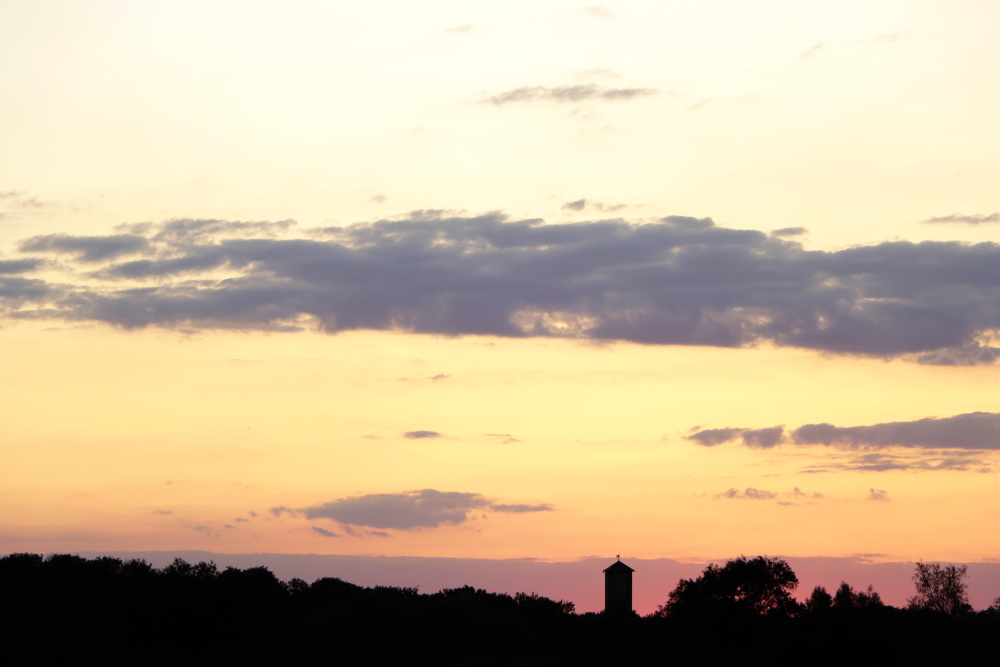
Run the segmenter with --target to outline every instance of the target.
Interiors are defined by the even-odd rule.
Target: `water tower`
[[[603,571],[605,575],[605,614],[629,614],[633,613],[632,598],[632,577],[633,569],[621,562],[619,556],[617,561]]]

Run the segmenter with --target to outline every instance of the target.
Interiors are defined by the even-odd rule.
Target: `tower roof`
[[[603,570],[605,573],[612,572],[632,572],[636,571],[619,560]]]

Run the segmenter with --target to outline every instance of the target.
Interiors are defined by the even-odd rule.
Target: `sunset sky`
[[[993,0],[669,0],[584,4],[572,2],[41,1],[0,3],[0,294],[0,448],[0,553],[157,550],[576,561],[587,557],[691,561],[761,554],[886,562],[1000,560],[1000,129],[1000,4]]]

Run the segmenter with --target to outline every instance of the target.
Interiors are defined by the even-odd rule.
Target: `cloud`
[[[154,510],[150,513],[160,515],[169,515],[173,514],[172,510]]]
[[[873,501],[890,501],[887,491],[878,489],[870,488],[868,495],[868,500]]]
[[[748,429],[743,431],[742,436],[743,441],[746,446],[754,448],[771,448],[782,442],[784,430],[781,426],[759,429]]]
[[[789,492],[777,492],[751,487],[742,490],[731,488],[724,492],[715,495],[715,498],[741,500],[776,500],[777,504],[787,506],[797,506],[802,501],[818,500],[826,497],[821,493],[802,491],[799,487],[795,487]]]
[[[991,473],[990,463],[979,456],[979,452],[944,450],[931,452],[923,451],[913,454],[889,454],[882,452],[851,455],[840,461],[829,461],[822,467],[809,468],[801,471],[807,473],[819,473],[841,471],[884,472],[889,471],[953,471]]]
[[[538,102],[577,103],[587,101],[625,101],[657,94],[658,90],[646,88],[606,88],[592,84],[571,85],[551,87],[541,86],[523,87],[514,89],[489,97],[486,101],[499,106],[505,104],[521,102]]]
[[[97,262],[116,258],[123,255],[138,253],[148,248],[150,242],[142,236],[130,234],[122,234],[110,236],[75,236],[59,234],[32,237],[20,243],[19,249],[23,252],[51,252],[73,254],[82,262]]]
[[[520,513],[553,511],[553,507],[548,504],[526,505],[528,504],[493,504],[488,507],[494,511],[505,513]]]
[[[320,505],[306,508],[302,511],[307,519],[327,518],[346,524],[381,529],[394,529],[409,530],[465,523],[471,511],[486,509],[490,503],[478,493],[444,492],[431,489],[424,490],[399,493],[372,494],[339,499]]]
[[[43,264],[42,260],[36,259],[20,259],[18,260],[0,260],[0,275],[7,275],[24,273],[36,270]]]
[[[988,223],[1000,223],[1000,213],[995,212],[991,214],[973,214],[971,215],[955,214],[939,217],[933,217],[923,221],[928,224],[951,223],[958,223],[976,225]]]
[[[625,204],[617,204],[611,205],[600,202],[596,202],[585,199],[576,200],[564,203],[561,208],[568,211],[582,211],[586,209],[594,210],[602,212],[613,212],[625,208]]]
[[[447,28],[443,30],[446,34],[455,35],[464,35],[469,33],[475,28],[474,24],[466,24],[463,25]]]
[[[778,494],[774,492],[765,490],[749,487],[744,490],[740,491],[734,488],[731,488],[724,492],[716,495],[717,498],[739,499],[760,500],[768,500],[776,498]]]
[[[40,312],[36,310],[22,310],[23,307],[30,304],[36,307],[53,299],[58,298],[65,294],[64,290],[56,286],[50,285],[43,280],[0,275],[0,317],[5,315],[17,319],[30,319],[32,315]],[[43,314],[47,316],[57,314],[49,309],[44,309]]]
[[[129,223],[118,225],[115,229],[120,233],[147,236],[155,243],[175,244],[192,243],[203,243],[213,240],[223,239],[256,238],[278,238],[296,224],[292,220],[272,221],[230,221],[215,219],[197,219],[185,218],[170,220],[159,224],[145,223]]]
[[[1000,413],[975,412],[943,418],[927,418],[911,421],[882,423],[863,426],[840,427],[827,423],[807,424],[794,429],[786,436],[782,426],[760,429],[731,428],[705,429],[694,432],[685,438],[704,446],[713,446],[740,439],[745,446],[756,448],[769,448],[786,443],[801,445],[821,445],[852,449],[872,449],[895,447],[947,450],[1000,450]]]
[[[312,526],[311,529],[316,533],[324,537],[340,537],[339,535],[333,532],[318,526]]]
[[[946,455],[937,454],[930,456],[894,456],[871,454],[859,457],[846,468],[857,470],[900,470],[923,471],[937,470],[960,471],[990,472],[989,463],[982,458],[966,453]]]
[[[519,337],[561,337],[658,345],[751,346],[766,344],[880,358],[904,357],[930,365],[992,363],[998,353],[986,343],[1000,328],[1000,246],[994,243],[892,242],[835,251],[808,251],[796,242],[757,231],[720,228],[711,219],[674,216],[643,224],[621,220],[552,224],[533,219],[512,221],[499,212],[464,218],[445,211],[416,211],[405,218],[317,230],[291,239],[292,222],[234,222],[195,219],[119,226],[114,236],[37,236],[22,242],[20,251],[68,256],[69,281],[55,282],[0,275],[0,315],[10,318],[46,318],[77,322],[102,322],[128,330],[155,326],[179,330],[225,329],[288,332],[311,328],[330,333],[362,329],[438,334]],[[77,280],[81,271],[91,271],[101,282]],[[28,264],[10,264],[4,260],[9,271],[27,270]]]
[[[708,429],[701,430],[685,437],[704,446],[714,446],[740,439],[744,445],[753,448],[771,448],[784,441],[784,430],[782,426],[778,426],[760,429],[732,428]]]
[[[803,425],[790,433],[790,440],[797,444],[817,444],[850,448],[906,447],[910,448],[991,450],[1000,449],[1000,413],[975,412],[943,418],[929,418],[903,422],[890,422],[864,426],[838,427],[828,423]]]
[[[926,365],[951,366],[971,366],[994,363],[1000,355],[1000,348],[987,346],[975,342],[963,347],[945,348],[917,356],[917,362]]]
[[[439,432],[427,430],[417,430],[403,433],[403,437],[410,439],[421,439],[442,437]]]
[[[770,236],[781,237],[797,236],[806,234],[809,231],[804,227],[787,227],[774,230],[770,232]]]
[[[5,209],[3,213],[0,213],[0,219],[9,218],[19,218],[26,212],[50,207],[50,204],[39,200],[35,197],[27,197],[23,191],[10,191],[0,191],[0,201]]]
[[[518,513],[554,511],[549,504],[513,504],[495,503],[481,494],[465,492],[445,492],[431,489],[397,493],[369,494],[338,499],[319,505],[293,510],[283,507],[273,508],[272,512],[278,517],[287,512],[299,514],[310,520],[327,519],[341,523],[349,534],[358,534],[354,527],[365,527],[365,534],[383,537],[389,537],[379,529],[411,530],[461,524],[471,520],[473,514],[488,511],[507,513]]]
[[[733,440],[743,433],[747,429],[733,428],[718,428],[714,429],[705,429],[685,437],[688,439],[696,442],[701,445],[710,447],[729,442]]]

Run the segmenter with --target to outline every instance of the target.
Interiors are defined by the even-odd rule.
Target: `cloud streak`
[[[731,488],[724,492],[716,495],[717,499],[718,498],[749,500],[768,500],[776,498],[778,494],[775,492],[749,487],[741,491],[735,488]]]
[[[704,429],[687,436],[689,440],[708,447],[736,441],[753,448],[770,448],[781,444],[820,445],[854,449],[878,449],[888,447],[931,449],[1000,450],[1000,413],[975,412],[943,418],[926,418],[912,421],[890,422],[861,426],[839,427],[828,423],[806,424],[785,435],[783,427],[759,429],[732,428]]]
[[[996,212],[991,214],[979,214],[965,215],[956,213],[947,216],[935,217],[930,218],[924,221],[925,223],[932,224],[953,223],[975,225],[991,223],[1000,223],[1000,213]]]
[[[992,243],[894,242],[830,252],[805,250],[797,242],[759,232],[717,227],[711,220],[674,216],[643,224],[617,220],[548,225],[537,219],[511,220],[499,213],[464,218],[437,211],[418,211],[402,219],[327,228],[290,238],[293,223],[181,220],[121,227],[108,237],[42,236],[23,240],[19,250],[30,257],[4,260],[0,280],[0,313],[9,318],[101,322],[124,328],[226,329],[294,332],[309,327],[330,333],[361,329],[454,335],[579,338],[657,345],[754,346],[764,343],[841,354],[908,358],[930,365],[992,364],[1000,352],[986,343],[1000,328],[1000,246]],[[71,279],[56,284],[29,275],[56,255]],[[748,434],[765,448],[773,434]]]
[[[404,432],[403,436],[408,439],[416,439],[437,438],[441,436],[439,432],[428,430],[417,430],[413,431]]]
[[[487,98],[487,102],[499,106],[514,103],[544,102],[559,103],[577,103],[589,101],[627,101],[657,94],[657,89],[643,88],[607,88],[591,84],[572,85],[551,87],[541,86],[520,87]]]
[[[765,501],[776,500],[779,505],[798,505],[802,501],[808,501],[821,499],[825,497],[823,493],[802,491],[799,487],[795,487],[789,492],[778,492],[752,487],[748,487],[742,490],[731,488],[714,496],[719,499],[742,500],[761,500]]]

